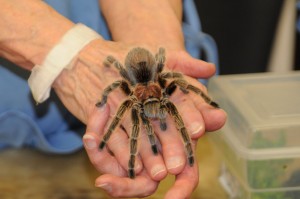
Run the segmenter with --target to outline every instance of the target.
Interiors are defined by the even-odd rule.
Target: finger
[[[190,198],[190,196],[193,192],[194,190],[197,186],[199,180],[198,171],[197,165],[196,164],[192,167],[186,165],[184,169],[181,173],[176,176],[176,179],[174,184],[168,191],[165,196],[165,199],[174,199],[172,198],[183,199]]]
[[[175,121],[173,117],[169,117],[172,121],[167,121],[168,128],[166,132],[161,131],[160,129],[156,127],[157,134],[162,144],[163,153],[166,164],[168,169],[170,173],[175,174],[179,173],[183,168],[187,158],[187,154],[183,151],[189,151],[184,149],[189,142],[183,143],[184,139],[182,139],[181,135],[175,127],[176,126]],[[189,96],[178,90],[169,98],[174,101],[174,103],[178,110],[179,114],[182,118],[185,126],[187,130],[188,136],[195,139],[199,138],[204,132],[205,126],[201,114],[194,105],[193,101],[189,99]]]
[[[129,139],[127,134],[122,128],[118,127],[114,129],[106,145],[110,152],[111,152],[115,155],[114,156],[121,166],[127,171],[128,169],[128,164],[130,155],[129,148]],[[135,165],[135,173],[139,173],[140,172],[142,168],[142,164],[139,158],[136,158]],[[112,118],[108,123],[107,127],[108,126],[113,122]],[[105,132],[101,131],[103,135],[107,130]],[[121,119],[123,120],[127,117],[125,117]],[[99,136],[102,138],[102,135]]]
[[[194,100],[189,99],[196,96],[193,96],[184,94],[178,89],[170,98],[174,103],[176,106],[178,110],[180,115],[181,115],[185,125],[189,134],[192,139],[198,139],[205,131],[205,124],[202,115],[195,105],[193,101]]]
[[[184,147],[189,147],[188,146],[189,140],[185,139],[181,139],[183,135],[180,134],[177,129],[172,129],[177,124],[173,122],[167,123],[169,132],[164,133],[164,132],[158,133],[158,135],[163,146],[163,150],[164,158],[166,161],[167,167],[170,173],[175,174],[179,173],[185,164],[180,164],[174,167],[168,165],[168,161],[175,162],[173,158],[177,161],[180,160],[181,162],[183,157],[185,161],[179,163],[182,163],[186,161],[187,155],[184,151],[188,151],[187,148],[184,150]],[[197,109],[194,105],[193,101],[189,99],[189,96],[185,94],[179,89],[169,98],[174,101],[175,106],[177,107],[178,111],[181,116],[184,123],[185,128],[187,128],[187,132],[189,137],[196,139],[200,137],[204,133],[205,129],[204,121],[203,121],[201,113]],[[189,158],[193,157],[193,153],[189,153]],[[174,126],[170,126],[171,123]],[[183,145],[183,141],[186,142]],[[173,168],[176,168],[175,172]],[[158,132],[161,130],[157,129]],[[171,118],[173,119],[173,115]]]
[[[106,145],[106,150],[109,149],[110,153],[111,151],[114,155],[116,159],[125,170],[128,171],[128,167],[130,155],[129,139],[127,133],[124,129],[125,128],[117,127],[118,128],[114,129]],[[142,164],[139,158],[135,158],[135,173],[139,173],[140,172],[142,168]],[[114,122],[115,117],[108,122],[109,126]],[[125,117],[121,119],[125,121]],[[107,132],[108,128],[107,130],[104,132]],[[130,130],[131,132],[131,127]]]
[[[215,74],[216,69],[214,64],[203,61],[192,57],[187,53],[183,51],[179,52],[170,52],[167,58],[167,62],[166,64],[169,69],[181,72],[186,75],[196,78],[208,78]]]
[[[105,173],[112,173],[116,175],[123,176],[124,176],[125,172],[114,157],[110,155],[108,151],[99,151],[98,148],[100,141],[99,132],[103,132],[104,128],[105,125],[108,119],[109,111],[109,106],[107,105],[101,108],[95,108],[95,109],[92,113],[87,123],[87,130],[84,136],[83,137],[83,142],[89,158],[91,162],[95,167],[98,171]]]
[[[99,137],[96,133],[92,132],[88,132],[84,135],[83,139],[85,148],[87,152],[89,158],[91,162],[98,171],[102,173],[108,173],[113,174],[119,176],[127,176],[127,173],[119,163],[117,159],[108,152],[107,150],[99,151],[98,147],[100,143],[100,141]],[[88,143],[96,143],[91,145],[96,146],[91,148],[90,144],[86,144]]]
[[[161,154],[154,154],[151,148],[151,146],[149,138],[148,138],[146,130],[142,124],[141,129],[141,131],[138,140],[138,153],[143,163],[143,165],[146,169],[148,173],[152,178],[154,180],[158,181],[164,178],[167,174],[167,170],[166,168],[162,157]],[[129,117],[128,117],[124,119],[124,128],[126,129],[130,129],[132,125],[131,126],[132,121],[130,121]]]
[[[127,172],[128,170],[128,164],[130,156],[130,154],[129,139],[127,134],[123,129],[119,128],[117,128],[113,133],[107,143],[107,146],[111,152],[112,152],[117,160],[122,166]],[[135,169],[134,167],[135,173],[139,173],[142,169],[143,168],[141,160],[137,157],[135,160]]]
[[[167,128],[164,132],[160,129],[160,125],[158,121],[154,121],[153,123],[154,129],[159,140],[161,144],[161,148],[163,156],[168,172],[175,175],[181,172],[184,167],[186,163],[186,156],[184,148],[184,145],[180,137],[180,135],[178,131],[175,126],[174,120],[171,116],[167,116],[166,120]]]
[[[201,96],[196,95],[190,92],[191,99],[193,100],[195,106],[200,112],[202,116],[205,126],[205,130],[208,131],[214,131],[219,129],[225,124],[227,116],[225,111],[219,108],[215,108],[205,102]],[[186,80],[193,85],[199,88],[205,93],[207,94],[207,91],[205,86],[204,86],[198,81],[194,79],[187,77],[185,77]]]
[[[226,121],[227,117],[227,115],[225,111],[221,109],[216,109],[205,103],[201,104],[196,104],[197,109],[200,111],[203,117],[205,123],[206,129],[206,131],[215,131],[223,127]]]
[[[100,188],[104,190],[113,197],[145,197],[150,195],[154,193],[157,188],[158,184],[158,182],[154,181],[148,176],[147,177],[146,171],[143,171],[141,175],[139,175],[134,179],[118,177],[113,175],[107,174],[103,175],[96,179],[95,186]]]
[[[105,126],[109,118],[110,108],[108,104],[105,105],[99,108],[95,107],[89,118],[87,122],[87,126],[86,131],[89,132],[103,132]]]
[[[140,146],[139,153],[142,160],[144,164],[144,166],[148,173],[148,175],[150,175],[153,180],[158,181],[162,180],[168,174],[167,169],[164,163],[164,161],[162,156],[160,153],[156,154],[155,155],[151,149],[151,145],[148,138],[147,134],[143,128],[142,133],[140,140]],[[157,145],[160,143],[156,143]]]
[[[184,169],[181,173],[177,175],[173,186],[169,189],[164,198],[167,199],[171,199],[175,198],[180,199],[190,198],[191,195],[195,188],[196,188],[199,181],[199,175],[197,162],[196,161],[193,167],[191,167],[188,165],[186,165]]]

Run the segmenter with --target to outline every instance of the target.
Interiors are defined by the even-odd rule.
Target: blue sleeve
[[[1,95],[0,100],[0,148],[12,147],[19,148],[24,146],[28,146],[36,148],[42,151],[53,153],[69,153],[80,149],[82,146],[81,136],[79,135],[80,125],[76,125],[78,122],[63,106],[54,94],[43,104],[37,105],[34,101],[27,83],[28,72],[18,68],[10,63],[0,59],[1,66],[0,67],[0,91]],[[71,128],[74,126],[79,126],[76,130]]]

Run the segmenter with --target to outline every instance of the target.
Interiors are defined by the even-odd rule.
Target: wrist
[[[112,49],[108,49],[107,46],[110,42],[106,41],[102,39],[97,39],[92,41],[82,49],[73,61],[73,65],[71,69],[67,70],[63,70],[61,74],[57,77],[53,84],[53,88],[60,99],[70,112],[85,124],[91,112],[93,111],[101,93],[105,87],[107,80],[111,75],[107,68],[103,67],[103,62],[106,57],[110,54],[112,54]]]
[[[29,85],[31,89],[34,99],[39,103],[45,101],[49,97],[52,84],[62,71],[67,68],[71,68],[73,64],[71,64],[72,61],[76,56],[87,44],[93,40],[100,38],[100,35],[91,29],[81,24],[77,24],[65,33],[58,43],[54,46],[46,56],[42,63],[35,65],[28,80]]]

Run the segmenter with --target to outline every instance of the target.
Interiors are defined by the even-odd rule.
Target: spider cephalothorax
[[[103,106],[107,101],[107,97],[110,92],[119,87],[128,97],[120,106],[107,131],[104,135],[99,147],[100,149],[104,148],[112,133],[118,125],[127,109],[131,109],[131,117],[133,125],[130,137],[130,157],[128,165],[128,174],[130,178],[134,178],[135,176],[134,168],[135,158],[137,154],[137,142],[140,130],[140,119],[146,130],[153,153],[157,154],[158,152],[155,135],[150,120],[160,120],[160,129],[165,130],[167,129],[166,118],[168,113],[173,117],[176,126],[182,137],[185,144],[188,160],[190,166],[194,165],[194,157],[190,138],[183,121],[175,105],[169,100],[169,97],[175,90],[177,86],[186,94],[191,91],[201,96],[206,102],[218,109],[218,105],[214,102],[198,88],[190,84],[184,79],[182,74],[177,72],[165,72],[163,71],[165,60],[165,51],[162,47],[154,57],[148,50],[138,47],[132,49],[128,54],[125,60],[125,69],[121,63],[111,56],[108,56],[104,63],[107,66],[114,65],[118,70],[123,79],[114,82],[104,90],[101,101],[99,101],[95,106]],[[170,82],[166,81],[169,79],[173,81]]]

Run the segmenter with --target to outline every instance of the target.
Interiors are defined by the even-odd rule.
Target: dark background
[[[218,46],[219,53],[220,69],[221,74],[251,73],[256,72],[264,72],[268,63],[269,56],[276,28],[277,22],[279,18],[283,0],[230,0],[226,1],[220,0],[195,0],[195,1],[201,21],[203,31],[211,35],[215,40]],[[299,62],[296,58],[295,63]],[[298,39],[296,43],[300,43]],[[297,49],[296,53],[299,54]]]

